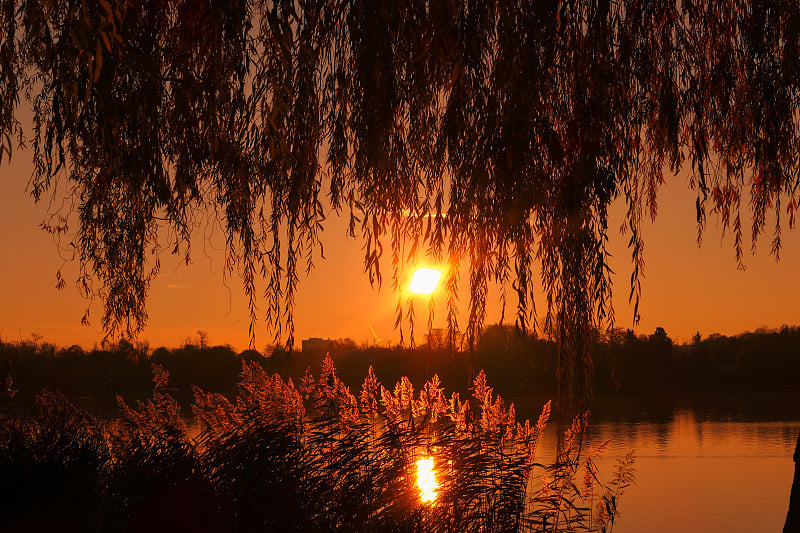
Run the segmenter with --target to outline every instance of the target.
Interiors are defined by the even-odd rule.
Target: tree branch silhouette
[[[292,307],[299,267],[312,265],[322,238],[323,221],[330,210],[350,216],[350,229],[364,240],[365,269],[372,283],[381,284],[384,251],[399,265],[406,249],[428,249],[470,278],[468,339],[474,343],[483,323],[487,281],[513,279],[521,328],[535,327],[533,264],[540,263],[546,308],[543,328],[560,343],[559,373],[565,398],[580,400],[590,391],[589,330],[613,323],[608,250],[608,205],[621,195],[628,205],[625,222],[633,264],[630,293],[637,315],[643,260],[642,219],[657,214],[657,192],[668,176],[688,167],[691,187],[696,191],[699,235],[709,210],[732,233],[738,261],[743,253],[742,201],[749,207],[752,244],[765,232],[768,213],[776,215],[770,250],[778,256],[782,225],[794,226],[797,207],[800,7],[791,0],[513,1],[352,2],[341,0],[211,2],[207,0],[26,0],[2,0],[0,18],[0,157],[11,154],[14,138],[23,139],[16,111],[21,97],[31,100],[34,110],[32,194],[37,200],[61,182],[69,182],[76,208],[71,232],[86,289],[104,300],[103,326],[108,333],[134,335],[146,322],[146,297],[159,264],[153,258],[159,225],[166,221],[184,245],[190,241],[192,217],[203,210],[220,216],[227,232],[228,269],[240,271],[251,308],[251,337],[258,321],[256,279],[267,280],[265,317],[274,334],[293,338]],[[455,283],[450,278],[448,305],[455,306]],[[448,323],[458,327],[451,308]]]

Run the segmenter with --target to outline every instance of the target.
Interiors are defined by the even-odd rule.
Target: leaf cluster
[[[690,184],[697,192],[697,221],[702,232],[709,208],[733,234],[737,260],[743,257],[742,204],[749,205],[753,245],[773,212],[772,253],[779,255],[782,220],[793,226],[797,207],[800,86],[800,7],[792,0],[653,0],[507,1],[437,0],[403,2],[158,0],[109,2],[105,0],[3,0],[0,19],[0,155],[11,152],[12,137],[22,135],[16,109],[22,93],[33,103],[35,172],[30,187],[36,198],[60,185],[78,225],[68,233],[81,269],[79,287],[104,300],[103,327],[110,333],[135,333],[145,324],[148,285],[158,271],[159,227],[170,229],[169,247],[187,253],[193,231],[205,216],[219,222],[226,237],[229,272],[239,269],[250,304],[252,336],[262,299],[269,328],[293,341],[292,304],[300,273],[322,255],[322,223],[331,210],[349,217],[349,229],[364,239],[364,266],[372,283],[382,283],[381,260],[390,256],[392,285],[398,292],[398,326],[413,322],[413,307],[400,297],[405,265],[424,252],[447,264],[448,323],[458,331],[456,286],[465,266],[470,288],[467,339],[473,344],[482,329],[490,280],[516,292],[518,324],[525,330],[535,324],[534,280],[538,262],[546,305],[544,328],[559,341],[562,388],[576,397],[586,393],[592,368],[586,345],[592,328],[612,323],[610,257],[606,248],[609,204],[620,194],[628,204],[624,222],[633,261],[630,297],[638,311],[643,260],[642,218],[657,215],[657,192],[667,173],[689,167]],[[263,296],[257,290],[259,277],[267,283]]]

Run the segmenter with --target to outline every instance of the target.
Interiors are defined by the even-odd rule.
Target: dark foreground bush
[[[536,461],[536,446],[549,416],[549,403],[535,424],[516,422],[513,405],[506,408],[480,373],[474,382],[471,404],[456,393],[447,398],[435,376],[416,395],[409,380],[403,377],[390,392],[379,383],[370,369],[357,398],[338,380],[332,362],[327,358],[317,379],[308,372],[298,388],[276,375],[269,376],[256,364],[244,364],[237,400],[195,389],[194,412],[203,423],[203,432],[189,438],[176,402],[165,393],[166,374],[156,366],[153,398],[131,409],[120,402],[121,415],[111,423],[101,423],[55,394],[42,394],[29,417],[0,415],[0,531],[9,531],[319,531],[609,531],[615,521],[619,497],[632,480],[632,456],[621,462],[610,482],[600,483],[592,452],[581,459],[582,419],[577,419],[562,438],[554,463],[545,465]]]

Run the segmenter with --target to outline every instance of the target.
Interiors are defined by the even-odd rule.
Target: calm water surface
[[[591,447],[611,439],[610,445],[599,464],[606,480],[615,462],[633,448],[636,453],[636,485],[629,488],[621,501],[621,516],[613,531],[618,533],[667,532],[736,533],[781,532],[784,523],[794,468],[792,457],[800,428],[798,398],[773,398],[741,402],[710,398],[697,402],[689,401],[671,408],[645,406],[637,410],[635,401],[622,410],[619,405],[609,408],[592,423],[587,440]]]
[[[800,428],[800,395],[743,395],[733,396],[707,396],[679,399],[630,398],[598,399],[593,407],[587,445],[596,446],[608,440],[610,444],[598,462],[603,480],[609,479],[615,463],[632,449],[636,452],[636,484],[628,489],[621,502],[621,516],[613,531],[617,533],[743,533],[780,532],[784,523],[794,468],[792,457]],[[536,419],[546,398],[514,398],[519,419]],[[539,446],[539,459],[552,455],[555,447],[555,429],[551,423],[550,433]],[[190,433],[200,432],[198,423],[189,416],[187,420]]]

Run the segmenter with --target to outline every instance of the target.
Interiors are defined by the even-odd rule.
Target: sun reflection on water
[[[438,485],[434,470],[434,463],[432,457],[424,457],[416,461],[417,471],[417,483],[420,490],[420,498],[423,503],[433,503],[437,496]]]

